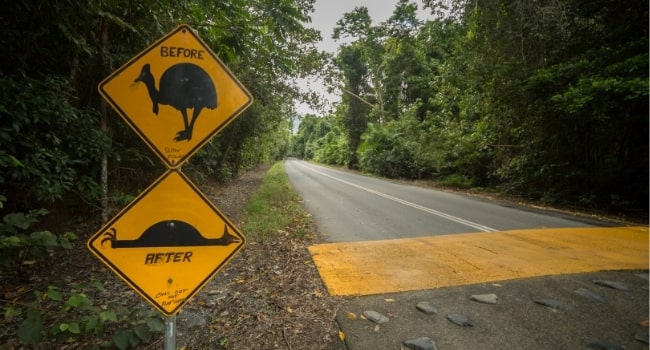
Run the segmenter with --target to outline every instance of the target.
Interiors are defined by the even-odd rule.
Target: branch
[[[344,92],[347,93],[373,108],[375,108],[375,105],[374,105],[358,95],[345,88],[341,86],[338,87]]]

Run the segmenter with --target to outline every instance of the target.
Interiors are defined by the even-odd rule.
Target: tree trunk
[[[101,186],[101,219],[104,224],[108,221],[109,209],[108,186],[108,170],[107,151],[102,155],[101,164],[100,184]],[[108,24],[106,20],[102,21],[101,36],[102,61],[104,61],[108,47]],[[103,134],[108,133],[107,120],[107,103],[102,99],[100,109],[100,127]]]

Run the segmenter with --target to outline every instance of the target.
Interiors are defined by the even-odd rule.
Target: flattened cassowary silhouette
[[[224,230],[222,236],[216,239],[210,239],[204,238],[196,228],[186,222],[179,220],[165,220],[157,223],[151,226],[141,234],[141,236],[134,240],[119,240],[117,236],[117,231],[113,228],[103,234],[104,238],[101,241],[102,246],[105,242],[110,242],[112,248],[129,248],[152,247],[169,247],[192,246],[227,246],[233,243],[241,243],[240,239],[228,232],[227,226],[224,226]]]
[[[153,105],[153,113],[158,115],[160,105],[168,105],[180,111],[182,115],[185,129],[178,132],[174,141],[191,140],[194,124],[200,113],[204,108],[213,109],[217,108],[217,98],[215,86],[208,74],[199,66],[189,63],[179,63],[168,68],[162,75],[159,82],[159,89],[156,89],[155,79],[151,72],[150,64],[145,64],[142,68],[141,72],[134,82],[143,82],[146,86]],[[188,120],[187,111],[193,108],[192,117]]]

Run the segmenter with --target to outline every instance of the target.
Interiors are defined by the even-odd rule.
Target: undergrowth
[[[5,330],[0,333],[0,343],[10,341],[15,346],[42,348],[82,347],[90,349],[113,348],[124,350],[145,346],[152,343],[163,331],[163,323],[158,314],[149,308],[130,309],[120,304],[106,301],[106,292],[102,283],[94,278],[88,281],[70,283],[63,280],[41,281],[39,285],[33,285],[25,278],[20,278],[25,266],[34,266],[52,259],[57,249],[72,249],[71,242],[78,238],[72,232],[59,235],[31,229],[47,211],[42,210],[29,213],[11,213],[4,216],[0,222],[0,309],[4,313],[3,323]],[[282,235],[298,239],[311,233],[311,216],[301,208],[299,197],[292,188],[284,171],[283,163],[278,162],[268,171],[258,191],[248,202],[244,216],[243,229],[251,240],[264,241]],[[0,195],[0,209],[7,199]]]

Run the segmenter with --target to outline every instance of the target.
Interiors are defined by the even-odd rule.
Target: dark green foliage
[[[131,310],[112,302],[102,304],[95,299],[102,300],[103,286],[99,281],[92,280],[87,283],[69,285],[64,288],[51,285],[44,290],[35,290],[32,300],[23,300],[19,303],[11,304],[5,307],[5,321],[10,322],[22,319],[15,334],[23,345],[45,345],[49,347],[58,346],[63,343],[71,344],[79,342],[85,346],[97,348],[113,345],[120,349],[130,349],[142,344],[150,344],[154,335],[159,337],[164,330],[164,325],[159,315],[149,308],[139,308]],[[97,337],[106,333],[113,334],[111,342],[104,341]]]
[[[348,89],[353,95],[347,95],[343,98],[348,101],[347,104],[348,108],[342,120],[344,126],[348,137],[348,149],[347,164],[349,168],[354,169],[358,168],[358,160],[357,149],[361,141],[361,136],[366,129],[368,109],[366,104],[354,95],[359,95],[366,89],[365,82],[367,69],[364,63],[359,45],[342,46],[337,63],[346,78],[346,85]]]
[[[493,165],[493,180],[503,188],[550,202],[573,203],[583,206],[608,207],[611,202],[611,195],[621,196],[641,207],[647,206],[648,65],[647,30],[647,6],[632,2],[624,3],[604,0],[595,2],[565,1],[561,5],[517,2],[505,4],[498,1],[484,2],[473,11],[469,20],[472,36],[468,43],[476,54],[470,64],[476,71],[477,91],[487,103],[482,113],[489,122],[487,130],[499,149]],[[514,34],[520,39],[517,45],[511,39]],[[539,16],[540,11],[554,16]]]
[[[62,249],[72,249],[72,242],[77,239],[76,235],[70,232],[59,235],[46,231],[33,228],[48,211],[42,209],[24,213],[11,213],[4,216],[0,226],[0,280],[3,286],[4,297],[11,300],[3,300],[2,307],[5,325],[16,325],[15,334],[18,340],[25,345],[38,345],[49,344],[50,347],[63,342],[72,343],[85,337],[95,337],[107,328],[118,329],[113,341],[121,349],[128,349],[142,343],[150,343],[152,332],[162,333],[162,323],[157,313],[150,309],[129,310],[116,304],[97,304],[92,297],[99,299],[104,289],[101,283],[93,279],[79,283],[52,284],[45,286],[34,286],[34,292],[23,292],[30,276],[30,267],[47,263],[56,251]],[[6,200],[0,197],[0,209]],[[128,344],[124,342],[125,337],[129,339]],[[97,343],[91,340],[88,344]]]
[[[71,104],[73,92],[65,80],[52,76],[44,76],[38,79],[27,77],[11,77],[0,74],[0,150],[0,169],[3,175],[0,182],[13,202],[40,200],[57,200],[72,191],[82,194],[85,200],[96,200],[99,196],[97,185],[93,180],[97,175],[100,156],[107,149],[108,141],[96,127],[97,113],[89,109],[80,109]]]
[[[360,151],[360,165],[363,169],[375,174],[379,174],[391,178],[403,178],[414,179],[419,177],[419,170],[415,163],[410,149],[408,148],[405,135],[391,128],[374,127],[370,127],[363,145]]]
[[[14,281],[19,280],[24,268],[25,261],[33,262],[38,259],[46,258],[50,252],[58,248],[71,249],[71,241],[76,240],[76,235],[70,232],[60,235],[56,235],[48,231],[43,230],[31,231],[32,227],[44,216],[48,214],[47,209],[32,210],[28,213],[22,213],[16,212],[5,215],[0,224],[0,270],[2,279],[6,281]]]
[[[320,57],[310,44],[318,38],[318,32],[304,28],[314,1],[236,1],[224,2],[194,1],[181,3],[138,1],[127,4],[116,4],[93,0],[81,6],[67,2],[28,1],[4,6],[0,22],[5,34],[0,40],[9,59],[0,61],[0,88],[3,95],[0,101],[0,158],[0,166],[9,170],[3,191],[15,191],[23,196],[8,195],[12,207],[38,199],[59,200],[64,203],[81,202],[95,206],[102,191],[98,183],[101,157],[106,156],[109,162],[109,192],[114,196],[139,191],[160,173],[159,161],[111,109],[103,115],[96,85],[106,76],[181,22],[189,23],[249,89],[254,94],[256,107],[240,117],[243,121],[224,131],[229,134],[209,150],[192,161],[195,171],[200,169],[200,177],[227,180],[241,169],[282,157],[288,146],[288,119],[292,116],[293,100],[300,96],[296,87],[288,83],[285,77],[305,74],[320,68]],[[279,137],[266,137],[269,133]]]
[[[400,1],[389,21],[373,26],[362,8],[344,15],[335,28],[337,36],[347,36],[356,40],[341,47],[336,61],[346,88],[336,117],[351,150],[346,159],[352,162],[359,155],[362,170],[390,177],[419,177],[455,184],[497,188],[505,192],[553,204],[648,213],[648,2],[607,0],[519,1],[432,0],[423,2],[440,18],[421,24],[412,19],[412,3]],[[337,138],[305,134],[300,136],[319,148],[309,150],[313,154],[336,148]],[[364,139],[361,147],[357,147],[356,138]],[[373,127],[366,129],[365,122],[373,122]]]
[[[330,130],[332,126],[327,118],[319,118],[313,115],[306,115],[301,120],[297,134],[293,137],[291,156],[303,159],[313,159],[315,155],[314,151],[319,149],[324,145],[320,141]]]
[[[297,134],[292,138],[292,146],[290,156],[302,159],[313,160],[329,164],[342,165],[346,164],[348,153],[347,140],[347,136],[343,134],[340,127],[336,124],[334,116],[320,118],[313,115],[307,115],[302,118]]]
[[[346,137],[341,133],[340,129],[337,128],[327,133],[323,138],[316,140],[314,147],[316,150],[313,159],[318,162],[336,165],[346,165],[347,147]]]

